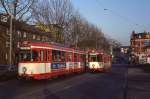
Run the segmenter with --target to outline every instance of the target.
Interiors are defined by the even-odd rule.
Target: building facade
[[[120,49],[121,53],[126,54],[128,54],[130,50],[130,47],[128,46],[120,46]]]
[[[51,40],[51,33],[45,32],[41,30],[36,28],[33,26],[26,24],[22,22],[14,21],[13,19],[12,32],[12,53],[10,56],[10,23],[9,19],[5,18],[4,19],[2,15],[0,15],[0,50],[1,48],[0,55],[0,66],[5,66],[6,64],[6,66],[10,64],[10,58],[9,58],[11,55],[12,59],[12,63],[13,65],[17,65],[17,59],[18,61],[17,57],[18,49],[20,45],[21,42],[24,41],[39,41],[50,42]]]
[[[147,46],[150,46],[150,32],[136,33],[133,31],[131,35],[130,43],[131,51],[131,58],[133,63],[135,63],[144,64],[149,63],[150,51],[148,49],[149,47]]]

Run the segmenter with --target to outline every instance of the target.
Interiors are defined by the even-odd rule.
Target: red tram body
[[[19,77],[34,79],[46,79],[54,77],[61,75],[77,72],[81,72],[85,70],[85,63],[84,65],[85,57],[84,59],[85,54],[84,51],[76,50],[72,48],[69,48],[55,45],[55,44],[35,42],[24,42],[20,48],[19,58],[18,71]]]

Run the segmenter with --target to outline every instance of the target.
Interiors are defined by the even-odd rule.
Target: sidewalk
[[[17,71],[13,70],[9,70],[7,65],[0,65],[0,81],[4,81],[14,79],[17,77]]]
[[[128,80],[127,95],[127,99],[148,99],[149,96],[150,98],[150,66],[148,65],[141,65],[137,66],[132,66],[132,68],[128,68]]]

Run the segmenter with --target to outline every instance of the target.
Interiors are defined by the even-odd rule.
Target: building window
[[[24,32],[23,37],[26,38],[27,37],[26,32]]]
[[[146,38],[149,38],[149,35],[147,33]]]
[[[17,46],[19,49],[20,45],[20,42],[17,42]]]
[[[1,15],[0,20],[2,22],[8,22],[8,16],[5,15]]]
[[[150,48],[147,48],[147,52],[150,52]]]
[[[138,43],[137,41],[137,47],[140,47],[140,42],[141,44],[140,40]]]
[[[145,40],[143,45],[146,47],[148,44],[149,46],[149,40]]]
[[[6,30],[6,34],[9,35],[10,35],[10,32],[8,28]]]
[[[42,41],[48,41],[46,36],[43,36],[42,39]]]
[[[37,36],[37,40],[40,40],[40,36]]]
[[[45,41],[45,37],[43,35],[42,37],[42,41]]]
[[[133,51],[136,49],[132,48],[132,52]]]
[[[8,41],[6,41],[6,48],[10,47],[10,42]]]
[[[36,38],[36,35],[33,35],[33,40],[37,39]]]
[[[8,54],[6,52],[5,57],[5,59],[8,60]]]
[[[44,41],[48,41],[48,37],[43,38],[46,40]]]
[[[18,37],[21,37],[21,33],[22,32],[18,31],[17,32]]]

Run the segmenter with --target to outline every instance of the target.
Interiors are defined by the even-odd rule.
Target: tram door
[[[40,60],[42,68],[42,71],[45,73],[51,72],[51,67],[50,58],[50,54],[49,56],[50,52],[48,49],[43,49],[41,50],[40,51]]]

